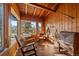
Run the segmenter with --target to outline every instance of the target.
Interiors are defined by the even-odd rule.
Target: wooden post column
[[[3,36],[4,34],[4,40],[3,47],[8,48],[9,47],[9,43],[8,32],[8,26],[9,16],[11,9],[9,4],[4,4],[4,26],[3,24],[4,29],[3,32],[4,30]]]
[[[38,19],[36,17],[36,34],[38,34]]]
[[[45,33],[45,20],[42,20],[42,33]]]

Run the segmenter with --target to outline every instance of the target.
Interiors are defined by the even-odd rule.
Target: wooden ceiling
[[[60,4],[52,3],[34,3],[30,4],[32,3],[26,4],[18,3],[20,4],[17,4],[18,7],[20,11],[21,16],[33,16],[31,17],[35,16],[34,17],[44,18],[48,16],[51,12],[56,12]]]

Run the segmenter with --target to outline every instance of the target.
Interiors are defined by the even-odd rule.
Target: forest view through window
[[[9,29],[10,41],[11,39],[10,43],[12,43],[15,39],[15,35],[19,34],[18,33],[18,22],[15,16],[11,14],[10,16],[9,23]]]
[[[22,28],[22,35],[24,36],[28,36],[26,37],[36,34],[36,22],[31,21],[21,20]]]

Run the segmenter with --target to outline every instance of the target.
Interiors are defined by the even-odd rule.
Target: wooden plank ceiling
[[[59,6],[59,4],[53,3],[38,3],[26,4],[18,3],[20,4],[17,4],[18,7],[20,11],[21,16],[32,16],[36,17],[43,18],[47,17],[51,12],[56,12],[56,11]]]

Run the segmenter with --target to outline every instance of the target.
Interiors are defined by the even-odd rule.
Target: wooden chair
[[[35,42],[30,43],[25,45],[21,43],[25,43],[21,41],[20,40],[16,35],[15,37],[17,42],[19,46],[19,48],[21,51],[24,57],[25,55],[28,56],[33,56],[33,55],[37,56],[35,48],[35,44],[34,46]],[[33,51],[33,53],[29,54],[28,53],[30,52]],[[30,47],[31,47],[31,49],[27,49]],[[25,52],[24,50],[25,48]]]

